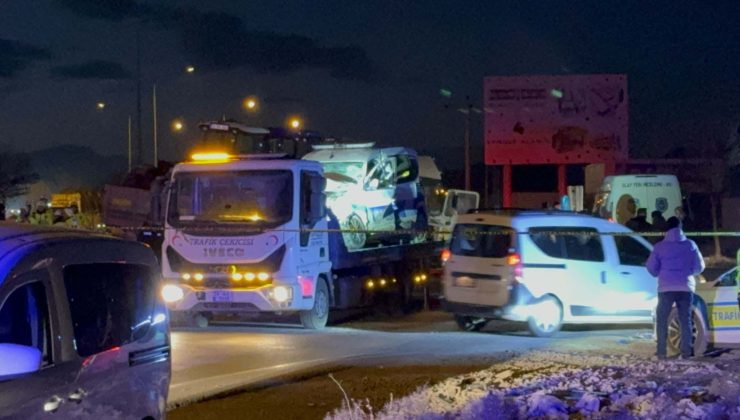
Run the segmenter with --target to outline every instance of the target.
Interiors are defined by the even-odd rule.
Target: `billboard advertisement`
[[[485,124],[485,162],[489,165],[522,164],[568,164],[625,161],[628,155],[628,104],[626,75],[616,74],[598,75],[534,76],[496,76],[486,77],[484,83]]]

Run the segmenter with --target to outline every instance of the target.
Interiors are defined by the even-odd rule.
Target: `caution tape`
[[[449,230],[432,228],[424,229],[357,229],[335,228],[317,229],[313,228],[301,229],[279,228],[248,228],[232,226],[202,226],[196,227],[175,228],[179,230],[194,234],[215,232],[220,233],[237,230],[246,235],[251,235],[267,233],[329,233],[352,234],[362,233],[370,235],[382,235],[386,234],[419,236],[423,234],[447,236],[453,233]],[[596,231],[591,228],[577,229],[549,227],[554,230],[537,229],[529,231],[516,231],[504,228],[490,231],[472,228],[463,230],[463,234],[469,236],[508,236],[513,234],[522,235],[586,236],[631,236],[660,237],[665,236],[666,232],[644,231],[637,232],[633,231],[626,232],[622,231]],[[689,237],[740,237],[740,231],[690,231],[683,234]],[[128,232],[164,232],[164,227],[151,227],[129,226],[121,227],[107,226],[108,230],[116,230]]]

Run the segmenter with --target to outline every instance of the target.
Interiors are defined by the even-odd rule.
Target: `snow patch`
[[[548,351],[538,351],[525,354],[485,370],[448,379],[436,385],[423,387],[403,398],[393,400],[378,410],[365,401],[353,401],[325,417],[329,420],[444,419],[525,418],[595,418],[682,419],[731,418],[740,415],[740,370],[737,363],[737,355],[713,359],[660,361],[645,357],[625,354],[599,355],[584,353],[564,353]]]

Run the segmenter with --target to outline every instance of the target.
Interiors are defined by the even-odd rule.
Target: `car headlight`
[[[164,301],[168,303],[172,303],[183,299],[184,295],[183,289],[173,284],[168,284],[162,287],[161,294]]]
[[[275,286],[272,291],[272,296],[275,301],[279,303],[282,303],[287,301],[291,298],[291,294],[292,290],[287,287],[283,286]]]

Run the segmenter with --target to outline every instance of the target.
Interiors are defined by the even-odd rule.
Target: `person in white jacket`
[[[650,274],[658,278],[658,304],[656,312],[657,354],[658,358],[665,358],[667,349],[666,342],[668,331],[668,317],[675,302],[681,333],[680,343],[681,358],[689,358],[693,356],[692,335],[692,305],[695,288],[695,281],[694,276],[700,274],[705,268],[704,260],[695,242],[687,238],[683,233],[680,220],[675,217],[670,217],[666,223],[666,234],[664,239],[655,245],[646,263],[646,267]]]

